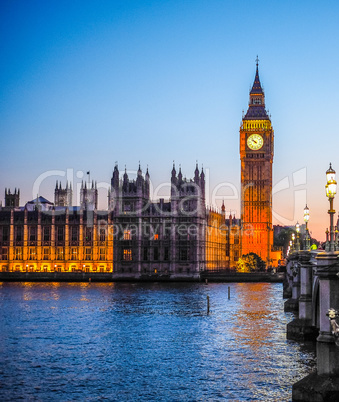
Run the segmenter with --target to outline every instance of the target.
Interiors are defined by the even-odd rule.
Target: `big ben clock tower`
[[[253,252],[259,255],[269,266],[271,262],[271,250],[273,243],[272,218],[272,171],[274,140],[274,134],[270,119],[265,108],[265,96],[259,79],[258,62],[257,57],[255,79],[249,97],[249,106],[247,112],[243,118],[240,130],[241,187],[241,193],[242,251],[242,255]]]

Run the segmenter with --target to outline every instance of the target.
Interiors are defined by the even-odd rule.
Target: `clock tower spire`
[[[272,218],[272,174],[274,134],[270,119],[265,108],[265,97],[259,77],[258,56],[256,62],[256,72],[254,82],[249,95],[249,105],[246,113],[242,120],[240,131],[241,186],[241,193],[242,251],[242,255],[252,252],[256,253],[266,262],[268,267],[271,263],[271,251],[273,243]]]

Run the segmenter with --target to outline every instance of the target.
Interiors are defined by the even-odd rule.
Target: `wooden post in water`
[[[206,286],[208,283],[208,279],[206,277],[205,282]]]
[[[230,288],[228,285],[228,300],[230,300]]]
[[[210,304],[209,295],[207,295],[207,314],[209,314],[210,308]]]

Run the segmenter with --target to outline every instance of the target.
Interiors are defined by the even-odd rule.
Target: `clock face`
[[[263,138],[261,135],[257,134],[253,134],[248,137],[247,142],[248,147],[253,150],[259,150],[263,145]]]

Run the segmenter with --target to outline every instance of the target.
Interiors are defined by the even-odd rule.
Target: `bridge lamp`
[[[299,251],[300,249],[299,236],[300,230],[300,226],[298,222],[296,224],[296,251]]]
[[[335,211],[333,208],[333,201],[336,193],[337,187],[337,183],[335,179],[335,171],[332,167],[331,162],[329,168],[326,172],[326,175],[327,183],[325,187],[326,191],[326,194],[329,200],[330,204],[330,208],[328,212],[330,216],[330,244],[329,251],[332,252],[335,250],[334,237],[334,232],[333,217],[335,213]]]
[[[292,239],[291,242],[292,243],[291,246],[291,251],[293,252],[295,249],[294,245],[295,241],[295,235],[296,234],[292,233],[291,238]]]
[[[309,209],[306,203],[306,207],[304,209],[304,221],[306,225],[305,243],[305,247],[307,251],[310,247],[310,238],[308,229],[309,213]]]

